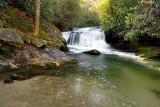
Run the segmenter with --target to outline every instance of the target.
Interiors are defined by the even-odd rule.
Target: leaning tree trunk
[[[35,29],[34,36],[38,36],[39,34],[39,23],[40,9],[40,0],[36,0],[36,7],[35,20]]]

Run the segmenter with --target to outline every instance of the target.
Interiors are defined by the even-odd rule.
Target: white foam
[[[69,43],[68,48],[69,46],[70,51],[76,53],[82,53],[82,52],[90,50],[95,49],[99,51],[104,54],[110,54],[117,55],[121,57],[125,57],[127,58],[134,59],[136,61],[149,67],[152,68],[159,70],[160,70],[160,68],[158,67],[156,68],[151,65],[148,64],[151,62],[144,60],[146,59],[139,56],[138,56],[134,53],[123,52],[113,49],[110,45],[106,43],[105,38],[104,30],[103,32],[100,27],[88,27],[84,28],[73,28],[73,30],[71,31],[66,32],[62,32],[62,34],[66,41],[68,41],[70,38],[72,43]],[[74,36],[77,36],[76,33],[80,33],[77,35],[79,36],[78,39]],[[72,32],[72,37],[70,37],[70,36]]]

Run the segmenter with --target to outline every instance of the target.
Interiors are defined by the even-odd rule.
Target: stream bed
[[[71,53],[69,55],[79,60],[78,66],[73,66],[52,70],[48,73],[42,75],[36,76],[30,79],[23,81],[15,81],[11,84],[4,84],[1,80],[0,87],[0,103],[1,107],[67,107],[69,106],[74,107],[78,107],[82,106],[87,107],[160,107],[160,71],[153,69],[147,67],[140,63],[128,58],[121,57],[114,55],[107,55],[103,54],[99,56],[90,55],[79,53],[75,54]]]

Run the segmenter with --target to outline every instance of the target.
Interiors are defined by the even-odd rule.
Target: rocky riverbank
[[[36,38],[33,33],[34,31],[34,22],[33,18],[29,16],[24,12],[16,8],[11,7],[7,7],[0,10],[0,62],[0,72],[5,72],[9,70],[17,69],[25,67],[32,67],[30,66],[45,68],[51,68],[58,67],[70,64],[76,63],[76,61],[72,58],[66,55],[64,52],[69,50],[68,49],[67,44],[61,33],[59,29],[51,23],[50,23],[46,21],[42,21],[40,25],[40,35]]]
[[[112,30],[107,30],[109,31],[105,31],[106,42],[110,44],[111,44],[111,46],[117,49],[119,49],[123,51],[133,52],[138,53],[136,54],[142,57],[149,58],[156,58],[160,59],[160,38],[156,37],[152,37],[148,35],[144,35],[139,37],[139,40],[135,41],[129,41],[125,40],[125,37],[126,31],[122,31],[117,33],[113,33]]]

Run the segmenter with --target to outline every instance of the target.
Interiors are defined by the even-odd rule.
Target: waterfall
[[[69,50],[75,53],[80,53],[84,51],[93,50],[91,49],[96,49],[102,53],[105,54],[110,54],[128,58],[133,59],[138,62],[143,64],[147,64],[148,63],[144,61],[144,58],[142,58],[139,56],[138,56],[134,53],[123,52],[116,50],[112,48],[111,47],[110,45],[106,43],[105,39],[105,35],[103,29],[102,31],[100,27],[89,27],[85,28],[73,28],[73,30],[71,31],[66,32],[62,32],[62,34],[65,39],[68,43]],[[160,68],[155,68],[159,70]]]
[[[96,49],[104,53],[104,52],[106,53],[110,53],[111,51],[110,45],[106,43],[105,39],[105,35],[103,29],[102,31],[100,27],[89,27],[85,28],[73,28],[73,30],[71,31],[66,32],[62,32],[63,36],[67,42],[70,49],[70,51],[79,52],[87,51],[88,50]]]

